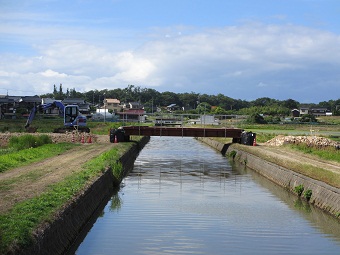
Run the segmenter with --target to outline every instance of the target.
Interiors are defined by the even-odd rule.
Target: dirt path
[[[0,174],[0,213],[7,211],[16,203],[35,196],[46,190],[48,186],[61,180],[73,173],[81,171],[82,164],[91,159],[99,155],[117,145],[113,143],[93,143],[91,144],[84,144],[57,156],[26,166],[14,169]]]
[[[294,151],[290,149],[283,146],[273,146],[261,145],[253,148],[269,157],[281,159],[279,160],[284,161],[288,161],[300,163],[303,163],[315,166],[321,168],[326,169],[335,173],[340,174],[340,163],[336,162],[323,160],[315,157],[316,156],[309,155],[298,151]]]

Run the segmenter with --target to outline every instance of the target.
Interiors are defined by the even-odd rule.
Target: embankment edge
[[[68,204],[59,213],[52,222],[46,224],[36,232],[34,243],[29,249],[22,251],[22,254],[63,254],[67,252],[82,232],[84,228],[88,227],[89,223],[103,206],[108,202],[113,192],[113,190],[119,188],[119,184],[113,175],[111,169],[108,169],[100,176],[80,194]],[[143,137],[140,141],[135,143],[119,160],[122,164],[123,168],[123,175],[126,176],[132,168],[135,160],[142,149],[149,141],[151,137]]]
[[[246,164],[251,169],[257,172],[268,179],[294,193],[295,193],[295,186],[303,185],[305,191],[310,190],[313,192],[309,202],[326,212],[338,218],[340,217],[340,189],[329,185],[323,182],[316,180],[270,162],[263,159],[250,153],[237,149],[230,144],[223,144],[217,141],[207,138],[197,138],[200,140],[224,154],[234,151],[236,152],[235,160]]]

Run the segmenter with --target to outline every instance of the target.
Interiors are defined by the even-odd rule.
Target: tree
[[[181,103],[180,106],[185,107],[187,109],[195,109],[197,105],[197,99],[199,95],[200,94],[192,92],[190,93],[182,93],[178,95],[178,98]]]
[[[54,98],[57,97],[58,94],[57,89],[55,84],[54,83],[53,96]]]
[[[60,83],[59,89],[58,98],[55,98],[60,100],[64,99],[64,97],[62,89],[62,84]]]
[[[299,102],[292,99],[286,99],[288,100],[284,100],[282,103],[283,106],[291,110],[294,109],[300,108],[299,107],[300,103]]]
[[[250,115],[247,119],[247,122],[250,123],[265,124],[267,123],[264,119],[262,115],[258,114],[254,114]]]
[[[177,94],[173,92],[166,91],[166,92],[161,93],[161,105],[166,106],[172,104],[180,105],[180,101]]]
[[[267,106],[277,103],[277,100],[266,97],[261,97],[263,98],[259,98],[251,102],[253,106]]]
[[[206,102],[203,102],[199,104],[196,109],[197,113],[201,114],[205,114],[210,113],[211,109],[211,105],[210,104]]]
[[[212,114],[217,115],[226,115],[227,113],[227,111],[221,107],[219,106],[217,106],[212,112]]]

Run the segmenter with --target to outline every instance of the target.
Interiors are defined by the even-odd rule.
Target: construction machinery
[[[34,105],[30,113],[25,126],[28,130],[32,122],[38,111],[42,111],[44,112],[49,109],[58,108],[59,115],[63,117],[64,121],[64,127],[60,128],[57,128],[53,131],[56,133],[63,133],[67,131],[78,130],[82,132],[90,132],[90,130],[87,126],[87,120],[86,116],[81,115],[79,111],[79,105],[68,105],[64,106],[61,102],[57,101],[53,101],[55,102],[41,105]]]

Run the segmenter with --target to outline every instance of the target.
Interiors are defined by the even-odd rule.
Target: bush
[[[233,159],[234,160],[237,154],[238,153],[234,150],[233,150],[229,153],[229,157],[232,157]]]
[[[312,195],[312,190],[309,189],[304,192],[304,197],[305,197],[307,201],[309,201]]]
[[[51,138],[47,135],[34,136],[32,135],[24,135],[22,136],[16,137],[12,137],[9,142],[9,147],[14,149],[15,150],[21,150],[31,148],[35,148],[43,145],[52,143],[52,142]]]
[[[247,122],[250,123],[264,124],[268,124],[267,123],[263,117],[264,116],[262,116],[259,114],[252,114],[247,118]]]
[[[311,114],[305,114],[307,115],[303,115],[300,121],[303,122],[317,122],[317,120],[315,116]]]
[[[301,184],[297,186],[294,188],[295,192],[299,195],[297,196],[301,196],[304,190],[304,186]]]

